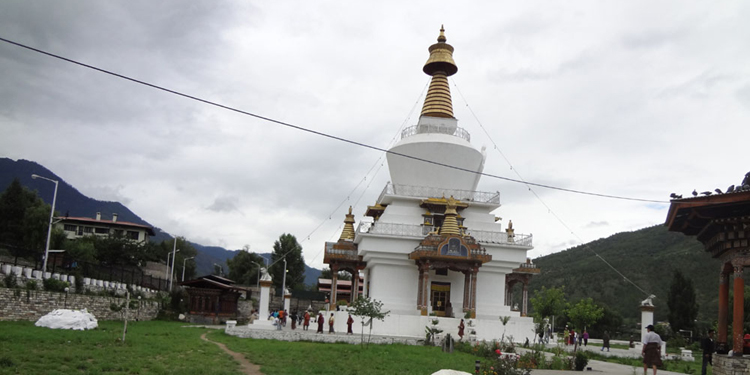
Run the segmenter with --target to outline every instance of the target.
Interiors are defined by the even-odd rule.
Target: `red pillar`
[[[522,308],[521,316],[525,317],[527,316],[527,312],[528,292],[528,280],[525,280],[523,284]]]
[[[463,299],[463,311],[464,313],[470,310],[469,299],[470,286],[471,280],[470,275],[470,271],[465,271],[464,275],[465,275]]]
[[[718,329],[717,346],[716,344],[717,353],[725,354],[729,351],[727,338],[728,324],[728,309],[729,287],[729,273],[724,270],[723,266],[720,274],[719,287]]]
[[[329,307],[330,311],[334,311],[336,307],[337,297],[337,285],[338,273],[339,269],[337,264],[331,264],[330,269],[331,267],[332,276],[331,293]],[[286,292],[282,291],[282,296]]]
[[[744,304],[744,292],[743,265],[736,265],[734,268],[734,285],[733,289],[734,297],[733,326],[733,344],[734,356],[743,356],[743,348],[744,340],[743,342]]]
[[[418,288],[417,305],[417,309],[421,311],[421,315],[427,315],[427,310],[423,302],[423,297],[424,289],[423,285],[424,281],[424,268],[421,262],[418,266],[419,273],[418,280]]]

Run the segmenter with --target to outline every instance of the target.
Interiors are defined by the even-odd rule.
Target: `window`
[[[64,226],[64,230],[67,231],[75,232],[76,230],[76,225],[65,224]]]
[[[448,270],[447,268],[444,268],[440,269],[436,269],[435,271],[436,275],[447,276],[448,274]]]
[[[109,233],[109,229],[107,228],[94,228],[94,232],[97,234],[107,234]]]
[[[116,229],[113,231],[114,235],[119,237],[123,236],[123,230],[120,229]]]
[[[84,227],[84,233],[89,234],[93,233],[93,227]]]
[[[137,231],[127,231],[127,238],[131,239],[132,240],[138,240],[139,238],[140,233]]]

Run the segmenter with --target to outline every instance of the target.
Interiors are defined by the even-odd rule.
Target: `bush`
[[[574,363],[576,372],[577,371],[583,371],[588,363],[589,360],[586,354],[582,351],[577,351],[575,357]]]
[[[36,290],[38,289],[38,285],[36,280],[28,280],[25,285],[26,289],[29,290]]]
[[[49,279],[45,279],[43,280],[43,284],[44,290],[48,291],[61,292],[65,292],[65,288],[69,288],[69,283],[54,279],[50,278]]]
[[[7,288],[16,288],[17,286],[17,281],[16,277],[12,272],[4,277],[4,283]]]

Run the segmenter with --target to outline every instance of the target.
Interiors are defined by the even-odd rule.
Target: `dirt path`
[[[225,352],[232,356],[236,361],[240,363],[241,367],[241,371],[245,374],[250,375],[264,375],[260,370],[260,366],[250,363],[242,354],[234,352],[228,349],[223,343],[215,342],[210,340],[206,338],[206,333],[201,335],[201,339],[208,342],[215,344],[221,348]]]

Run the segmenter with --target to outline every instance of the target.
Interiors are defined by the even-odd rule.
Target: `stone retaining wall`
[[[284,341],[309,341],[331,343],[342,342],[340,343],[359,344],[362,337],[358,334],[351,335],[341,334],[316,334],[311,325],[311,330],[305,331],[299,329],[292,331],[288,326],[282,330],[277,330],[267,327],[257,328],[249,326],[237,326],[232,328],[228,328],[224,331],[230,335],[243,338],[266,339],[270,339]],[[372,344],[392,344],[397,343],[409,345],[422,345],[417,338],[403,337],[377,336],[372,335],[370,342]],[[367,332],[365,332],[364,342],[368,341]]]
[[[723,355],[714,354],[713,359],[713,375],[745,375],[750,374],[750,356],[746,355],[742,357],[730,357]]]
[[[125,302],[125,298],[72,294],[35,290],[0,288],[0,321],[17,320],[35,321],[55,309],[81,309],[85,308],[99,320],[122,320],[124,311],[112,311],[112,303],[122,307]],[[148,300],[138,301],[139,308],[129,310],[129,319],[150,320],[155,318],[159,310],[158,302]]]

